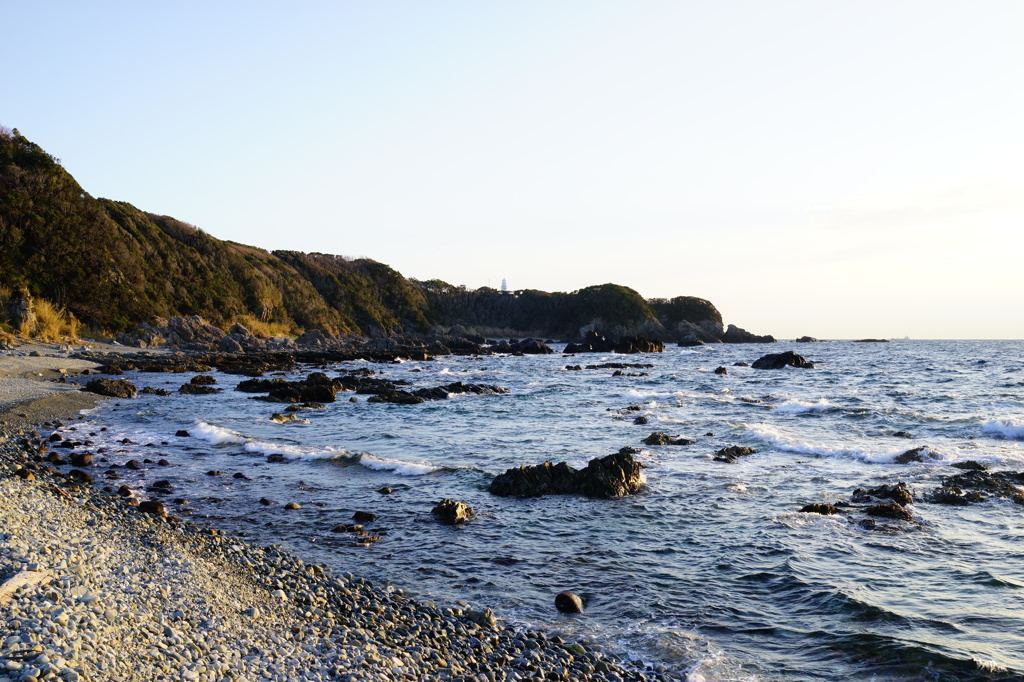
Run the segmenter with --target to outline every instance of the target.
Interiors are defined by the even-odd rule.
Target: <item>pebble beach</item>
[[[24,350],[4,352],[0,367],[0,584],[30,575],[32,581],[0,599],[0,619],[4,624],[0,648],[0,682],[51,680],[207,680],[634,680],[667,678],[653,671],[639,671],[577,643],[505,626],[483,605],[418,603],[390,585],[376,585],[351,574],[333,574],[276,546],[261,547],[169,516],[145,513],[116,495],[99,492],[86,482],[56,472],[34,459],[32,447],[57,419],[72,420],[97,399],[60,382],[61,369],[79,368],[57,348],[42,349],[36,357]]]

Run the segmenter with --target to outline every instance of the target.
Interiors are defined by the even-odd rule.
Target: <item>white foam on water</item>
[[[386,471],[390,471],[403,476],[417,476],[430,474],[439,468],[427,462],[410,462],[380,457],[366,453],[358,454],[358,463],[368,469]]]
[[[1006,419],[1004,420],[990,420],[985,422],[982,426],[982,433],[1000,438],[1012,440],[1024,440],[1024,421],[1020,421],[1015,419]]]
[[[815,402],[809,402],[793,399],[795,400],[788,400],[776,405],[773,409],[774,412],[793,415],[813,413],[821,413],[839,409],[837,406],[825,399],[820,399]]]
[[[238,432],[222,427],[210,424],[201,420],[196,420],[190,432],[193,437],[199,438],[207,441],[214,445],[227,444],[240,444],[246,442],[246,438]]]
[[[334,450],[326,451],[322,453],[314,452],[310,452],[300,447],[291,445],[285,445],[278,443],[270,443],[253,439],[249,439],[244,442],[244,449],[250,452],[254,452],[262,454],[281,454],[291,458],[326,458],[335,457],[345,453]]]
[[[242,445],[243,449],[249,452],[264,454],[281,454],[291,459],[307,458],[316,459],[335,458],[346,455],[346,451],[342,449],[330,449],[314,451],[295,445],[268,442],[246,437],[236,431],[196,419],[194,426],[190,428],[190,434],[195,437],[209,442],[214,445]]]
[[[909,449],[905,445],[897,448],[878,449],[841,446],[814,442],[798,438],[776,427],[763,423],[743,425],[748,433],[770,446],[780,451],[798,454],[849,458],[872,464],[880,464],[893,463],[895,459]],[[958,460],[954,457],[948,457],[925,447],[921,453],[922,459],[931,464],[947,464]]]

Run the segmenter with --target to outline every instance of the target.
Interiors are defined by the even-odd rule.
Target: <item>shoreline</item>
[[[398,588],[374,585],[350,574],[335,576],[275,546],[264,548],[175,518],[143,513],[114,494],[106,494],[38,462],[44,422],[71,419],[104,399],[45,379],[71,363],[84,363],[58,355],[11,363],[9,354],[0,360],[0,479],[0,517],[5,525],[0,546],[0,581],[23,569],[43,569],[53,574],[50,584],[22,588],[0,611],[10,633],[0,643],[0,680],[217,680],[228,679],[309,680],[668,680],[667,675],[637,670],[617,660],[536,632],[521,632],[497,622],[489,610],[460,605],[448,608],[406,598]],[[17,477],[15,470],[35,466],[32,481]],[[24,378],[26,372],[45,375],[36,379]]]

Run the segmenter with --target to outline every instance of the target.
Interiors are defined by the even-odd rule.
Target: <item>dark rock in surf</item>
[[[840,513],[836,505],[819,503],[815,503],[806,505],[799,510],[800,512],[807,513],[814,513],[824,515],[834,515]]]
[[[654,432],[644,439],[644,444],[653,446],[668,445],[690,445],[694,441],[684,438],[678,437],[673,437],[661,432]]]
[[[739,458],[755,454],[756,450],[752,448],[743,446],[731,446],[721,449],[715,453],[714,461],[729,463],[735,463]]]
[[[809,336],[803,336],[795,340],[795,342],[800,343],[816,343],[820,341],[813,337]]]
[[[601,458],[592,459],[586,468],[579,470],[574,469],[564,462],[557,464],[549,462],[533,466],[523,466],[509,470],[495,477],[488,489],[492,494],[503,497],[508,496],[531,497],[553,494],[574,494],[602,498],[623,496],[637,492],[642,485],[641,464],[632,458],[632,452],[624,450],[618,453]]]
[[[201,384],[188,383],[183,385],[178,389],[178,393],[185,395],[206,395],[220,393],[223,389],[213,386]]]
[[[901,505],[908,505],[914,502],[915,496],[912,490],[905,482],[900,481],[895,484],[884,484],[872,489],[857,488],[851,495],[851,501],[858,504],[871,502],[876,499],[880,500],[889,499]]]
[[[376,520],[378,516],[370,512],[362,511],[356,511],[353,515],[352,519],[360,523],[368,523]]]
[[[791,351],[787,351],[782,353],[770,354],[763,356],[754,362],[751,366],[755,369],[781,369],[788,366],[798,368],[810,369],[814,367],[813,363],[809,362],[799,355]]]
[[[463,502],[445,498],[437,505],[432,509],[432,513],[439,522],[445,525],[460,525],[472,519],[475,515],[474,509]]]
[[[367,401],[369,403],[389,403],[406,405],[419,404],[427,401],[427,398],[413,394],[407,391],[392,391],[371,396]]]
[[[930,454],[929,449],[925,446],[921,446],[905,452],[894,458],[894,462],[898,464],[905,464],[919,462],[923,462],[926,456]]]
[[[136,394],[136,388],[130,381],[121,379],[92,379],[86,385],[84,390],[101,395],[118,398],[133,398]]]
[[[558,594],[555,598],[555,605],[557,610],[563,613],[579,614],[583,613],[583,603],[580,597],[571,592],[566,591]]]
[[[973,470],[968,470],[963,473],[942,477],[942,488],[935,489],[927,501],[950,504],[946,499],[952,499],[949,491],[939,493],[943,488],[947,488],[963,497],[967,502],[974,503],[983,502],[992,497],[1009,499],[1018,504],[1024,505],[1024,472]]]
[[[196,385],[213,385],[217,383],[216,379],[212,376],[208,375],[197,375],[191,378],[190,383]]]
[[[865,509],[865,513],[870,516],[884,518],[907,521],[914,521],[914,517],[912,513],[899,504],[891,503],[893,504],[881,504],[872,506]]]
[[[717,375],[726,375],[729,373],[728,372],[727,368],[723,366],[719,366],[713,371]]]
[[[90,465],[92,462],[92,455],[88,453],[78,453],[71,455],[70,460],[71,465],[77,467],[82,467]]]
[[[182,429],[183,430],[177,430],[175,434],[176,437],[190,437],[190,433],[186,430]]]
[[[968,471],[985,471],[989,469],[989,467],[974,460],[969,460],[967,461],[954,463],[950,465],[951,467]]]

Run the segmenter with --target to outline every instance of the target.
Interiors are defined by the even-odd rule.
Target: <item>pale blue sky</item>
[[[60,158],[87,191],[196,224],[214,236],[260,246],[371,257],[413,277],[466,285],[567,290],[610,281],[633,287],[645,296],[699,295],[715,302],[728,322],[780,337],[1024,338],[1024,2],[676,2],[345,2],[3,3],[1,124],[15,128]]]

